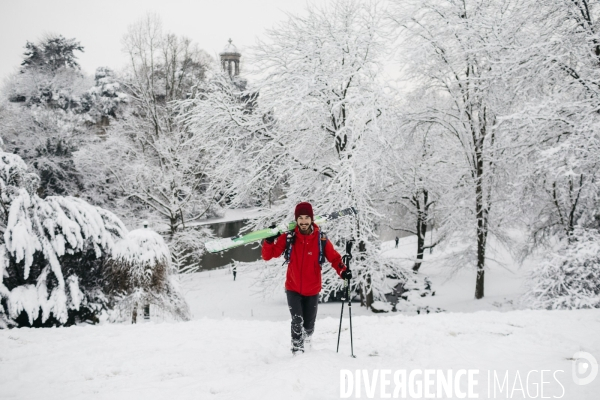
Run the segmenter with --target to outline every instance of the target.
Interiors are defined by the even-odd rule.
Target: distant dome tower
[[[229,38],[228,44],[220,54],[221,62],[223,70],[227,72],[231,78],[233,78],[239,75],[239,67],[241,54],[238,51],[235,45],[232,44],[232,40]]]

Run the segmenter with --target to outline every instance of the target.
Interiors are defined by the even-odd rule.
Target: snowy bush
[[[210,238],[215,237],[208,228],[200,226],[177,230],[171,237],[169,244],[173,266],[180,273],[191,273],[199,271],[201,259],[205,251],[204,243]]]
[[[0,295],[2,307],[0,307],[0,327],[15,325],[32,325],[37,326],[60,325],[74,322],[75,317],[89,317],[105,307],[101,289],[103,285],[100,272],[105,259],[118,239],[124,237],[127,230],[118,218],[108,211],[92,206],[79,198],[52,196],[42,199],[35,193],[39,180],[36,175],[27,172],[27,167],[21,158],[16,155],[0,152],[0,186],[3,207],[2,224],[3,234],[0,246]]]
[[[366,292],[370,289],[375,301],[386,301],[389,294],[394,292],[395,288],[398,284],[402,285],[407,284],[413,275],[418,276],[413,271],[402,262],[398,260],[379,257],[372,253],[368,259],[372,261],[370,272],[371,274],[371,280],[366,283],[370,286],[362,285],[358,279],[351,280],[351,291],[360,297],[361,303],[365,305]],[[323,284],[322,297],[325,302],[331,299],[339,300],[344,286],[344,281],[340,279],[335,271],[331,268],[323,268]],[[358,256],[352,262],[351,269],[356,277],[364,271],[365,266],[357,262]],[[368,307],[375,311],[369,304]],[[370,253],[369,247],[366,253]]]
[[[523,299],[525,304],[531,308],[546,309],[563,309],[600,308],[600,233],[594,229],[575,229],[570,242],[556,252],[551,253],[546,259],[531,272],[528,284],[528,289]]]
[[[157,307],[178,319],[185,320],[189,319],[189,309],[179,290],[177,278],[177,271],[172,264],[170,251],[163,238],[157,233],[149,229],[138,229],[129,232],[125,238],[116,244],[112,257],[108,263],[106,273],[109,278],[109,291],[114,298],[116,307],[120,312],[117,318],[125,318],[131,314],[135,323],[138,308],[147,305],[152,305]]]
[[[431,283],[428,277],[407,267],[403,273],[390,278],[388,285],[392,286],[390,291],[385,294],[384,301],[378,301],[379,304],[374,307],[374,312],[383,312],[396,311],[412,313],[415,312],[419,314],[422,313],[439,312],[444,311],[438,308],[431,308],[425,304],[422,299],[425,297],[435,295],[435,291],[432,290]]]

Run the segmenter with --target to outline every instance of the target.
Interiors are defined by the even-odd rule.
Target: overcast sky
[[[84,53],[79,53],[79,61],[83,70],[91,74],[99,66],[107,66],[117,69],[125,64],[121,41],[129,25],[135,22],[149,12],[157,13],[161,17],[165,30],[189,37],[216,58],[218,53],[224,48],[229,38],[241,49],[254,43],[256,37],[261,35],[264,31],[285,18],[285,12],[299,13],[307,6],[305,0],[162,0],[103,0],[99,1],[81,0],[0,0],[0,80],[15,71],[20,64],[26,41],[36,41],[46,33],[55,33],[79,40],[84,47]],[[320,3],[325,0],[312,0],[311,3]]]

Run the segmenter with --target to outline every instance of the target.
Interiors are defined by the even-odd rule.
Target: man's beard
[[[305,234],[310,233],[311,224],[306,224],[308,225],[299,225],[299,229],[301,233]]]

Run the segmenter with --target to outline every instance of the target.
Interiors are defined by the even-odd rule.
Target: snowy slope
[[[507,249],[497,244],[495,238],[491,237],[488,242],[488,254],[493,259],[487,261],[487,269],[485,273],[485,297],[479,300],[474,299],[476,275],[476,270],[467,268],[455,271],[447,267],[446,256],[456,249],[446,248],[436,248],[431,255],[427,250],[424,256],[425,262],[419,270],[429,277],[432,282],[432,287],[436,292],[436,296],[424,298],[422,302],[434,308],[438,307],[447,311],[472,312],[482,310],[496,310],[507,311],[524,308],[519,299],[525,290],[525,279],[532,267],[538,260],[535,256],[527,259],[520,266]],[[401,238],[397,249],[393,241],[383,242],[382,247],[382,257],[405,259],[409,269],[414,264],[412,260],[416,253],[416,236]],[[427,233],[426,243],[430,242],[430,234]]]
[[[549,370],[555,372],[564,390],[563,400],[596,400],[600,391],[600,377],[587,386],[575,385],[571,377],[571,359],[576,351],[587,351],[600,360],[600,310],[550,311],[513,310],[519,297],[526,268],[513,268],[507,260],[507,268],[493,268],[488,272],[486,299],[473,300],[474,274],[468,271],[449,277],[442,267],[424,267],[432,279],[437,295],[426,300],[451,312],[430,315],[372,314],[354,303],[353,317],[355,360],[349,357],[350,348],[347,314],[344,319],[340,354],[335,354],[340,308],[340,303],[320,304],[312,351],[293,359],[289,351],[289,316],[282,290],[267,299],[254,295],[254,267],[239,266],[236,282],[228,268],[183,276],[181,282],[195,320],[183,323],[150,322],[136,325],[107,325],[52,329],[19,329],[0,331],[0,399],[6,399],[251,399],[340,399],[340,371],[362,369],[371,374],[376,370],[453,369],[479,369],[479,398],[487,398],[488,370],[503,377],[506,372],[512,389],[518,373],[523,382],[529,370]],[[388,242],[383,249],[386,256],[404,256],[413,250],[406,238],[397,250]],[[545,396],[561,396],[562,388],[547,374]],[[499,395],[494,398],[524,398],[518,390],[512,397]],[[530,384],[540,383],[540,375],[534,373]]]
[[[571,379],[569,358],[579,349],[600,355],[600,310],[564,312],[533,311],[456,313],[415,316],[394,315],[390,317],[362,316],[353,319],[356,360],[349,357],[349,341],[345,323],[340,355],[335,353],[338,319],[328,317],[317,321],[314,350],[293,359],[288,350],[289,325],[287,321],[271,321],[223,319],[202,319],[184,323],[91,326],[55,329],[21,329],[0,332],[0,391],[3,399],[244,399],[339,399],[340,369],[434,369],[459,368],[480,369],[481,398],[485,398],[487,370],[525,375],[529,370],[564,370],[558,376],[567,393],[563,398],[573,400],[597,399],[600,392],[600,379],[587,386],[576,386]],[[546,396],[561,395],[561,389],[556,385],[547,385]]]

